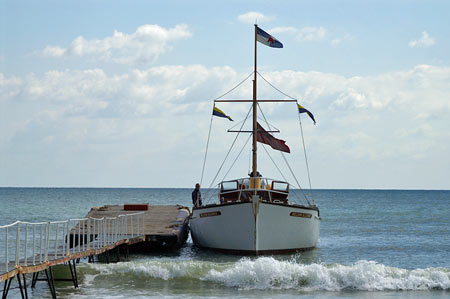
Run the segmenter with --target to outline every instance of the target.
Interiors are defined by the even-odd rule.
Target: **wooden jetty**
[[[127,204],[123,205],[107,205],[99,207],[93,207],[86,216],[86,218],[107,218],[116,217],[130,213],[142,212],[143,216],[145,241],[136,243],[129,247],[130,252],[143,252],[163,249],[165,250],[176,249],[183,245],[187,239],[189,231],[188,226],[189,217],[190,213],[189,208],[179,205],[161,205],[135,204]],[[75,241],[75,246],[79,244],[77,241],[80,234],[80,230],[78,226],[71,231],[71,239]],[[88,229],[81,226],[81,245],[87,237],[86,233]],[[128,231],[136,230],[140,222],[128,223]],[[93,223],[90,224],[91,240],[97,233]]]
[[[59,280],[72,281],[75,288],[79,287],[76,269],[76,264],[83,258],[88,258],[88,262],[94,262],[94,256],[105,255],[108,263],[110,252],[115,251],[116,261],[120,261],[120,248],[127,258],[129,250],[148,251],[155,249],[176,249],[186,241],[188,234],[188,223],[190,212],[188,208],[179,205],[171,206],[150,206],[146,204],[128,204],[124,205],[111,205],[91,208],[86,218],[61,221],[32,223],[18,221],[12,224],[0,227],[0,233],[6,236],[4,244],[0,244],[0,280],[3,284],[2,299],[7,297],[13,278],[17,279],[19,289],[22,298],[28,298],[26,275],[32,275],[31,285],[32,289],[38,281],[47,281],[52,298],[56,298],[56,291],[54,282]],[[54,277],[52,267],[58,265],[66,265],[70,269],[71,279],[63,279]]]

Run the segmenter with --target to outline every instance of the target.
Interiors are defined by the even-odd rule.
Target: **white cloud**
[[[9,78],[8,78],[2,73],[0,73],[0,100],[3,98],[15,97],[19,94],[23,81],[22,79],[14,76]]]
[[[320,41],[324,39],[327,33],[326,29],[322,27],[304,27],[299,30],[299,32],[297,36],[298,40],[303,41]]]
[[[348,33],[343,36],[344,37],[340,37],[334,38],[331,42],[332,46],[336,47],[337,46],[346,41],[348,41],[352,39],[352,38]]]
[[[173,28],[167,29],[158,25],[151,25],[147,24],[137,28],[136,33],[128,34],[115,30],[112,36],[106,37],[102,39],[94,39],[88,40],[81,36],[74,39],[70,45],[66,48],[59,46],[46,46],[41,54],[52,57],[71,56],[75,56],[82,57],[86,56],[108,62],[112,62],[124,64],[129,64],[150,63],[156,61],[159,56],[171,50],[170,42],[171,43],[177,40],[189,38],[193,35],[185,24],[177,25]]]
[[[0,73],[0,111],[7,111],[0,120],[0,151],[9,159],[2,162],[5,169],[17,170],[16,182],[23,180],[19,173],[27,173],[22,165],[35,165],[36,169],[57,169],[62,165],[72,173],[79,174],[85,171],[96,176],[87,175],[85,181],[75,181],[65,184],[90,185],[146,185],[147,179],[155,186],[169,186],[166,180],[176,173],[191,174],[192,170],[200,167],[212,105],[212,99],[228,90],[247,75],[228,67],[207,68],[201,65],[185,66],[161,66],[114,75],[107,73],[101,69],[50,71],[42,75],[30,75],[22,77],[9,77]],[[448,118],[450,111],[450,68],[425,65],[420,65],[408,70],[384,73],[376,76],[361,76],[347,77],[330,73],[287,71],[263,73],[264,77],[286,93],[299,98],[301,103],[315,114],[318,125],[314,127],[306,116],[302,116],[312,162],[318,168],[323,162],[327,170],[339,170],[339,163],[359,171],[347,174],[349,181],[360,182],[362,176],[380,186],[390,180],[395,180],[401,165],[420,165],[424,163],[433,169],[441,170],[450,152]],[[285,106],[263,104],[266,115],[282,132],[279,137],[286,139],[294,153],[298,133],[295,110]],[[210,166],[219,163],[230,134],[224,134],[219,138],[212,137]],[[222,103],[220,107],[238,121],[245,116],[248,107]],[[251,80],[226,97],[231,98],[248,98],[251,93]],[[261,98],[281,97],[259,79],[259,94]],[[219,119],[214,122],[215,130],[224,133],[231,123]],[[184,187],[194,179],[188,175],[175,180]],[[382,177],[373,177],[380,165],[384,165]],[[447,186],[440,178],[429,174],[429,179]],[[330,187],[325,180],[317,178],[317,186]],[[51,179],[60,177],[48,174],[48,185],[55,185]],[[120,173],[110,169],[114,165],[120,165]],[[148,169],[163,169],[155,175]],[[366,173],[360,168],[370,162]],[[100,181],[94,177],[106,179]]]
[[[409,47],[413,47],[411,48],[418,47],[429,47],[434,45],[435,44],[435,40],[431,37],[429,35],[426,31],[423,31],[420,39],[416,40],[413,40],[409,42]]]
[[[275,27],[269,30],[268,30],[271,34],[284,33],[293,34],[297,34],[297,39],[303,42],[312,41],[320,41],[324,40],[328,37],[329,39],[329,33],[327,29],[323,27],[304,27],[299,29],[295,27],[289,26],[284,27]],[[331,46],[336,47],[344,42],[352,40],[352,36],[346,32],[342,37],[336,37],[331,40]]]
[[[258,23],[258,24],[261,23],[270,21],[274,19],[275,18],[271,16],[267,16],[259,12],[251,11],[244,14],[242,14],[238,16],[238,20],[241,22],[253,24]]]
[[[281,33],[295,33],[297,32],[297,28],[293,27],[276,27],[271,29],[268,31],[272,34]]]
[[[63,56],[66,54],[67,50],[58,46],[48,46],[44,48],[43,53],[44,56],[57,57]]]

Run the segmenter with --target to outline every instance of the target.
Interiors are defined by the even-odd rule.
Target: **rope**
[[[252,136],[250,133],[249,136],[246,141],[244,145],[241,149],[237,156],[233,162],[229,169],[224,176],[222,180],[223,181],[224,181],[226,177],[231,170],[244,149],[248,143],[248,142]]]
[[[310,195],[313,203],[314,205],[314,200],[312,190],[312,185],[310,176],[309,165],[306,152],[306,148],[305,144],[303,131],[301,122],[300,113],[298,113],[299,122],[301,131],[302,141],[303,146],[306,165],[308,177],[310,191]],[[277,91],[285,96],[294,100],[296,100],[297,106],[298,104],[298,99],[295,98],[285,93],[276,87],[266,79],[258,72],[256,73],[268,84]],[[290,170],[307,201],[308,201],[309,204],[309,200],[307,199],[303,189],[301,189],[300,185],[284,155],[283,156],[283,157]],[[264,119],[265,119],[264,113],[263,115]],[[268,124],[269,127],[269,125],[266,120],[267,125]]]
[[[259,110],[261,113],[266,124],[267,124],[268,130],[272,130],[272,129],[263,112],[259,104],[260,103],[257,103]],[[275,128],[276,129],[278,130],[279,129]]]
[[[278,166],[273,159],[270,154],[267,150],[264,144],[262,144],[262,146],[265,151],[269,157],[270,159],[273,163],[283,178],[286,182],[288,181]]]
[[[211,128],[212,128],[213,114],[211,114],[211,118],[210,123],[208,135],[206,148],[204,158],[202,169],[200,184],[201,186],[202,184],[204,174],[205,164],[206,166],[206,161],[208,150],[210,138]],[[213,110],[214,108],[215,104],[214,106],[213,104]]]
[[[215,99],[216,100],[217,100],[223,97],[233,91],[241,85],[249,78],[255,73],[253,72],[251,73],[243,80],[237,85],[227,92],[220,96]]]
[[[299,183],[295,175],[290,166],[283,153],[282,154],[284,155],[282,155],[292,175],[296,181],[299,188],[302,192],[307,202],[311,205]],[[265,147],[263,146],[264,149],[269,156],[269,157],[277,168],[280,173],[285,181],[287,181],[287,180],[272,158]],[[258,103],[258,107],[270,131],[270,125],[267,120],[262,110]],[[312,199],[311,180],[310,182],[309,169],[307,165],[308,179],[309,177],[310,187],[310,191],[311,197]],[[305,153],[305,158],[307,162],[306,156],[306,154],[305,145],[304,147]],[[302,132],[302,139],[303,137],[303,130]]]
[[[312,201],[313,205],[314,203],[314,199],[312,191],[312,187],[310,175],[308,159],[307,160],[306,148],[305,144],[304,137],[301,120],[300,113],[298,113],[298,116],[301,133],[302,141],[304,152],[305,161],[307,170],[309,184],[310,190],[310,194]],[[298,106],[298,101],[297,104]]]
[[[273,88],[285,96],[294,100],[298,100],[297,99],[285,93],[276,87],[267,80],[258,72],[256,73],[267,83]]]
[[[311,204],[308,199],[306,195],[301,187],[299,182],[287,160],[283,152],[281,152],[281,154],[283,158],[291,173],[295,180],[305,199],[311,207]]]
[[[240,132],[239,131],[235,138],[230,148],[225,157],[225,158],[220,166],[218,171],[214,177],[209,187],[210,188],[212,187],[215,181],[223,166],[231,151],[237,139],[240,134]],[[248,117],[249,113],[250,115],[251,108],[250,108],[247,114],[245,119],[240,128],[241,131],[245,123],[245,121]]]
[[[206,163],[207,156],[209,145],[211,131],[213,118],[213,115],[211,115],[211,117],[208,135],[207,142],[204,159],[203,163],[201,176],[200,185],[202,185],[204,175],[204,171]],[[255,73],[253,72],[252,71],[249,75],[238,84],[230,90],[222,95],[216,98],[215,100],[219,99],[223,97],[233,91],[241,85],[249,78]],[[215,103],[214,102],[213,108],[215,107]],[[235,141],[237,139],[236,137]]]

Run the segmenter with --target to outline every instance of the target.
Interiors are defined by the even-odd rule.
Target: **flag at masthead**
[[[257,40],[261,43],[270,47],[277,48],[283,48],[283,44],[275,38],[260,28],[255,23],[254,58],[254,69],[253,92],[253,133],[252,156],[252,176],[255,177],[257,176],[257,135],[258,131],[257,116],[257,54]]]

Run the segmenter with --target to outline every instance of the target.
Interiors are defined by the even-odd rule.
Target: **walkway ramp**
[[[74,286],[78,288],[78,283],[75,264],[83,258],[88,258],[92,263],[96,255],[105,254],[109,263],[109,253],[114,249],[118,261],[121,247],[127,253],[133,250],[173,249],[179,247],[186,241],[188,233],[189,209],[180,205],[164,206],[150,206],[146,204],[123,205],[108,205],[100,207],[93,207],[85,218],[60,221],[31,223],[18,221],[9,225],[0,226],[0,234],[2,238],[0,244],[0,280],[3,284],[2,299],[7,297],[13,278],[17,279],[18,284],[22,298],[28,298],[26,279],[26,274],[32,274],[32,288],[39,279],[39,274],[45,274],[53,299],[57,297],[54,282],[59,279],[53,277],[52,267],[61,264],[67,265],[70,269]]]

